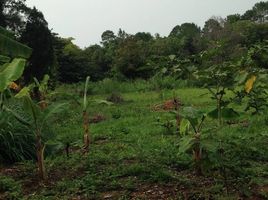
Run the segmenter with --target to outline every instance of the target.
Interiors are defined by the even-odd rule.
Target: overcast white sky
[[[252,7],[256,3],[261,0],[26,0],[28,6],[35,6],[44,13],[45,17],[53,31],[58,33],[63,37],[75,37],[75,43],[82,47],[88,46],[97,43],[101,40],[101,34],[106,30],[111,30],[117,33],[120,27],[128,33],[145,32],[149,32],[153,34],[158,33],[162,36],[168,35],[174,26],[179,25],[185,22],[193,22],[202,27],[205,21],[212,16],[220,16],[225,17],[230,14],[240,13],[241,14]]]

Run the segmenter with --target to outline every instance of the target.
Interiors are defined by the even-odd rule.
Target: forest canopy
[[[23,76],[23,81],[27,83],[33,80],[33,76],[40,80],[45,74],[49,74],[54,82],[74,83],[85,79],[85,77],[90,76],[92,81],[97,81],[106,78],[114,78],[123,80],[140,78],[147,79],[152,77],[164,70],[166,75],[170,74],[175,66],[180,66],[180,71],[184,72],[176,75],[178,79],[188,79],[184,74],[188,72],[183,63],[199,69],[206,68],[210,63],[219,64],[225,62],[236,62],[246,55],[251,47],[258,44],[263,44],[268,38],[268,2],[260,2],[254,5],[253,8],[241,15],[237,14],[230,15],[225,18],[219,17],[212,17],[206,21],[204,27],[200,27],[193,23],[187,22],[175,26],[170,32],[168,36],[162,37],[158,34],[153,35],[146,32],[139,32],[135,34],[129,34],[121,29],[116,33],[110,30],[105,30],[101,36],[102,40],[100,44],[92,45],[82,49],[73,43],[73,38],[63,38],[59,35],[48,28],[48,24],[42,12],[36,8],[31,8],[26,5],[24,0],[2,0],[0,7],[0,26],[5,28],[14,32],[18,40],[33,49],[33,52]],[[258,59],[261,67],[267,68],[267,56],[259,52]],[[205,53],[210,56],[206,58],[199,59]],[[176,62],[169,59],[170,56],[175,56]],[[217,55],[214,53],[217,49]]]

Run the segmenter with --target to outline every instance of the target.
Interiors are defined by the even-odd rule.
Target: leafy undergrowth
[[[102,115],[105,120],[90,125],[91,141],[90,152],[84,156],[80,151],[83,133],[81,105],[68,96],[56,100],[71,102],[69,108],[55,119],[56,125],[57,141],[62,141],[62,148],[54,154],[46,157],[46,162],[48,177],[47,182],[38,182],[35,162],[29,161],[6,167],[2,167],[0,185],[0,199],[121,199],[267,199],[268,171],[267,123],[265,116],[246,117],[246,113],[241,113],[240,118],[226,124],[222,128],[217,128],[215,120],[207,119],[204,125],[204,148],[202,166],[203,175],[197,175],[194,170],[195,166],[192,160],[191,152],[179,153],[181,137],[176,132],[176,126],[173,122],[174,115],[167,109],[152,109],[156,105],[161,105],[173,98],[173,91],[162,91],[160,92],[137,92],[122,94],[123,102],[116,104],[108,104],[100,100],[109,97],[104,95],[91,96],[89,112],[90,116]],[[205,95],[206,91],[199,89],[183,89],[175,92],[185,106],[192,106],[206,112],[213,109],[213,101]],[[70,154],[68,158],[65,153],[64,144],[70,144]]]

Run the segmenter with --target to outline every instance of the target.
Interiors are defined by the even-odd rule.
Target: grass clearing
[[[210,137],[214,142],[225,143],[226,159],[232,158],[231,162],[238,162],[233,165],[226,161],[226,170],[229,174],[227,182],[230,188],[226,188],[225,181],[221,174],[216,170],[217,166],[206,166],[213,164],[214,155],[207,152],[207,156],[213,156],[202,166],[209,169],[204,175],[200,177],[194,174],[191,154],[179,154],[179,144],[180,136],[175,133],[175,126],[169,132],[162,126],[157,123],[160,117],[163,121],[172,119],[173,115],[167,110],[153,111],[153,106],[173,98],[174,93],[179,97],[185,107],[189,105],[209,112],[214,106],[214,102],[208,97],[206,89],[186,88],[185,89],[144,92],[129,92],[121,94],[125,102],[111,105],[97,104],[93,100],[100,99],[106,99],[108,95],[90,95],[89,113],[90,117],[99,114],[105,116],[105,120],[94,124],[90,124],[90,131],[92,138],[89,154],[82,156],[80,150],[82,143],[83,129],[82,124],[81,105],[71,101],[67,109],[54,120],[58,123],[55,128],[58,141],[64,141],[58,154],[45,158],[49,176],[48,182],[43,185],[39,185],[32,175],[35,168],[34,163],[19,165],[16,174],[8,174],[5,170],[1,173],[12,177],[22,188],[22,193],[25,199],[209,199],[226,199],[242,197],[248,198],[253,197],[264,197],[266,192],[258,189],[266,185],[267,171],[268,170],[266,148],[260,153],[258,146],[264,144],[255,135],[261,132],[263,139],[267,139],[266,125],[263,116],[244,119],[248,123],[246,127],[239,123],[226,126],[218,129],[214,120],[208,118],[205,127],[206,132],[205,137]],[[70,157],[65,156],[64,149],[64,143],[70,143]],[[242,172],[250,175],[239,179]],[[244,140],[244,143],[235,143],[239,140]],[[57,101],[66,102],[70,101],[62,99]],[[71,96],[80,94],[70,92]],[[248,163],[243,163],[240,159],[244,159]],[[232,170],[239,165],[240,169]],[[29,187],[29,182],[35,185]],[[82,97],[78,100],[82,103]]]

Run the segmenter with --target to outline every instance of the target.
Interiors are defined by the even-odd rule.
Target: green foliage
[[[26,62],[26,60],[22,59],[15,59],[10,63],[6,64],[0,67],[0,93],[7,89],[7,88],[11,83],[11,82],[15,81],[20,78],[23,73]]]
[[[29,159],[35,159],[35,153],[34,148],[35,144],[34,140],[34,136],[31,130],[30,130],[18,121],[14,115],[7,111],[2,111],[0,114],[0,119],[1,117],[0,124],[0,160],[5,163],[12,163],[17,161],[21,161]],[[14,101],[14,100],[7,103],[6,104],[7,107],[18,115],[25,120],[30,119],[23,109],[21,104]]]
[[[147,47],[143,41],[138,41],[134,38],[133,37],[129,37],[123,42],[117,52],[114,63],[115,69],[118,72],[122,74],[128,78],[132,78],[141,77],[145,78],[150,76],[150,72],[151,68],[147,69],[145,65],[146,59],[148,52]]]
[[[43,156],[45,145],[63,150],[63,144],[57,145],[59,140],[64,142],[66,152],[70,150],[68,159],[59,153],[47,157],[48,171],[52,173],[53,187],[38,188],[34,194],[25,194],[25,198],[40,199],[58,198],[63,199],[75,198],[90,199],[103,199],[108,190],[114,199],[131,198],[140,193],[149,195],[151,190],[161,190],[163,186],[168,194],[183,193],[186,198],[201,199],[231,199],[263,197],[260,190],[267,185],[267,122],[267,43],[268,36],[267,13],[267,3],[263,2],[258,3],[243,15],[230,15],[225,19],[214,17],[205,22],[203,30],[190,22],[175,26],[168,37],[153,36],[149,33],[141,32],[131,35],[120,29],[117,35],[108,30],[103,33],[101,44],[81,49],[73,43],[73,38],[62,38],[52,35],[42,13],[35,9],[28,9],[28,13],[20,19],[19,6],[10,0],[10,8],[0,6],[0,23],[16,31],[16,36],[20,36],[34,51],[24,77],[27,82],[36,74],[35,84],[42,93],[47,93],[48,81],[47,76],[40,82],[44,74],[56,75],[55,66],[58,65],[59,81],[66,83],[82,82],[88,76],[86,84],[61,85],[56,96],[48,107],[41,108],[30,97],[30,87],[24,87],[16,97],[22,100],[24,107],[13,102],[13,93],[7,89],[10,83],[20,77],[26,62],[23,58],[28,57],[29,49],[15,41],[13,35],[0,27],[0,90],[1,94],[0,111],[0,158],[3,163],[35,158],[33,151],[35,147],[38,155]],[[84,112],[97,113],[105,113],[106,120],[101,123],[91,125],[90,132],[92,138],[90,156],[81,157],[77,150],[81,145],[80,141],[81,131],[81,104]],[[174,112],[176,117],[180,116],[180,135],[173,134],[179,120],[171,120],[171,113],[153,109],[159,103],[174,97],[172,90],[177,90],[185,106]],[[5,193],[4,199],[20,197],[21,190],[14,181],[1,176],[0,187]],[[18,18],[18,22],[25,21],[25,28],[21,31],[21,25],[13,29],[9,24],[16,24],[14,19],[10,23],[11,15]],[[56,102],[71,102],[70,109],[64,109],[64,113],[57,117],[53,116],[65,107]],[[203,89],[191,89],[186,86],[204,86],[212,96],[208,99]],[[50,128],[55,129],[59,134],[56,139],[50,135]],[[27,173],[20,177],[22,184],[28,184]],[[110,102],[122,96],[125,101],[121,104]],[[91,95],[92,106],[88,106],[87,94]],[[251,111],[255,116],[249,116],[243,109]],[[193,164],[196,170],[196,175],[189,169]],[[108,94],[119,94],[121,96],[112,95],[110,99],[105,100]],[[214,118],[218,119],[219,124],[225,126],[217,126]],[[228,120],[226,125],[221,122],[223,118]],[[167,130],[165,135],[158,125]],[[206,113],[211,117],[205,121]],[[21,0],[21,7],[27,8]],[[88,117],[83,120],[87,126]],[[196,177],[200,174],[207,175],[202,177]],[[19,191],[15,195],[12,190]]]
[[[221,125],[222,123],[222,118],[234,118],[240,115],[233,109],[227,106],[231,103],[230,99],[226,99],[225,97],[227,93],[228,90],[231,91],[237,86],[237,81],[239,82],[238,77],[237,79],[236,71],[238,70],[237,66],[233,65],[228,64],[230,63],[225,63],[222,65],[216,65],[209,68],[205,70],[199,72],[197,76],[197,79],[201,81],[211,94],[211,98],[215,101],[216,105],[216,108],[209,113],[209,116],[213,117],[218,119],[218,124]]]
[[[13,60],[7,58],[2,56],[0,70],[0,115],[1,115],[0,132],[1,140],[0,138],[1,150],[0,158],[5,162],[10,162],[19,161],[25,159],[33,158],[33,139],[31,131],[27,130],[21,125],[16,121],[16,118],[23,122],[25,120],[19,115],[25,113],[19,108],[13,105],[11,107],[7,106],[8,102],[6,101],[9,97],[7,89],[12,82],[19,79],[23,73],[26,62],[24,58],[28,58],[31,53],[31,49],[15,41],[10,35],[10,33],[1,28],[0,35],[0,41],[1,45],[0,54],[6,55],[10,56]],[[24,57],[22,58],[13,58],[15,57]]]
[[[262,70],[258,72],[257,78],[254,74],[250,79],[247,80],[247,82],[245,78],[244,81],[240,84],[245,84],[245,88],[240,91],[235,91],[236,97],[235,95],[235,100],[239,103],[246,102],[245,111],[247,111],[251,110],[253,115],[254,114],[263,114],[267,108],[268,106],[268,100],[267,83],[266,85],[267,79],[267,72],[263,70]],[[252,78],[253,76],[254,80],[254,81],[249,82]],[[248,90],[248,85],[250,82],[250,87]]]
[[[268,18],[267,16],[268,8],[268,3],[266,2],[261,1],[261,2],[255,4],[253,8],[245,12],[245,13],[242,17],[242,18],[247,20],[251,20],[255,22],[263,23],[267,22]]]
[[[87,64],[87,59],[88,55],[85,53],[84,55],[82,50],[72,42],[73,38],[68,38],[64,39],[62,38],[54,37],[54,41],[55,53],[56,54],[59,65],[58,71],[59,75],[59,81],[63,82],[64,83],[75,83],[81,81],[83,81],[88,76],[90,71],[89,66],[88,62]]]
[[[11,35],[13,34],[6,31],[6,30],[1,27],[0,36],[0,54],[3,55],[8,56],[12,58],[18,57],[22,58],[26,58],[26,59],[30,57],[32,51],[30,50],[32,49],[14,40],[14,36]]]
[[[180,116],[188,120],[191,127],[193,131],[193,134],[182,137],[180,141],[179,154],[187,153],[192,151],[193,155],[193,159],[195,164],[196,173],[199,175],[202,174],[202,168],[201,163],[203,158],[203,154],[204,142],[201,137],[202,135],[201,131],[203,123],[206,117],[206,115],[202,112],[191,107],[184,107],[180,113]],[[180,134],[185,135],[187,129],[185,125],[186,123],[181,123],[180,126],[180,130],[181,130],[185,131]]]
[[[5,28],[0,25],[0,34],[5,36],[11,39],[15,39],[14,33],[5,29]]]
[[[29,64],[24,73],[24,79],[26,83],[31,83],[34,76],[39,80],[41,80],[45,74],[49,74],[52,80],[55,75],[56,59],[54,54],[53,41],[52,34],[44,17],[43,14],[35,8],[29,9],[29,15],[28,13],[26,24],[25,22],[25,27],[21,33],[21,41],[33,49],[32,55],[29,60]]]
[[[176,120],[174,119],[170,120],[170,119],[161,118],[157,118],[156,122],[155,124],[160,126],[164,128],[166,136],[167,135],[171,135],[175,133]]]
[[[89,156],[82,156],[78,150],[81,146],[81,129],[81,109],[75,102],[71,103],[70,109],[65,110],[61,115],[54,118],[51,122],[55,122],[53,127],[58,134],[55,140],[63,140],[71,143],[69,159],[64,153],[49,155],[45,158],[48,173],[53,175],[53,182],[56,187],[41,187],[34,190],[36,199],[49,198],[69,199],[79,196],[84,198],[101,198],[109,191],[121,191],[115,198],[119,198],[126,194],[131,195],[139,189],[141,185],[157,186],[157,190],[161,190],[163,186],[169,188],[167,196],[171,195],[172,187],[179,183],[183,185],[183,189],[173,188],[181,191],[189,191],[188,195],[205,197],[210,196],[216,199],[224,196],[228,199],[236,199],[244,194],[250,194],[249,198],[258,195],[256,182],[260,185],[265,184],[267,168],[265,164],[267,160],[267,126],[264,121],[264,116],[242,116],[243,124],[238,122],[222,128],[214,128],[216,125],[215,121],[208,118],[202,125],[200,140],[200,146],[202,153],[200,164],[204,176],[197,177],[192,171],[192,167],[197,167],[193,158],[192,150],[196,148],[197,141],[193,129],[189,123],[188,133],[180,136],[173,134],[163,134],[163,129],[154,123],[156,118],[171,119],[171,113],[162,111],[158,112],[152,111],[151,106],[163,101],[159,97],[158,91],[147,91],[143,92],[137,91],[131,92],[127,90],[121,94],[127,103],[108,106],[89,106],[89,113],[103,113],[107,114],[107,120],[100,123],[91,125],[92,142]],[[194,105],[195,109],[182,109],[182,114],[194,122],[195,115],[199,116],[198,121],[199,125],[203,112],[197,110],[208,111],[213,107],[213,100],[204,95],[206,89],[195,89],[186,88],[176,90],[176,94],[180,94],[180,99],[187,105]],[[36,165],[32,165],[31,169],[20,172],[19,177],[22,185],[27,184]],[[65,85],[56,90],[67,92],[72,95],[77,95],[77,87],[83,89],[83,85]],[[164,90],[166,99],[172,99],[174,91],[169,90]],[[106,98],[106,94],[91,95],[92,100]],[[69,99],[60,98],[59,102],[69,102]],[[112,116],[120,110],[120,118]],[[33,198],[31,193],[25,194],[25,198]],[[130,84],[126,82],[121,88],[127,88]],[[83,102],[83,92],[78,101]],[[228,186],[229,193],[226,192]]]
[[[46,94],[48,91],[48,87],[49,79],[50,79],[49,75],[45,74],[42,81],[40,82],[35,78],[34,77],[34,81],[36,85],[39,89],[40,92],[44,94]]]
[[[28,59],[31,54],[31,49],[28,47],[14,40],[10,33],[2,28],[1,27],[0,36],[0,51],[1,57],[0,74],[0,93],[7,89],[7,88],[11,82],[15,81],[20,78],[24,70],[25,64],[26,66],[26,61],[24,58]],[[10,63],[11,58],[13,59]]]
[[[44,136],[42,131],[47,125],[47,120],[51,120],[51,117],[56,114],[60,112],[65,108],[66,104],[53,104],[49,106],[44,110],[40,110],[42,109],[32,101],[28,93],[26,92],[25,94],[19,93],[16,97],[23,100],[23,107],[26,113],[27,112],[31,118],[31,120],[32,121],[28,122],[29,129],[34,131],[34,134],[38,134],[37,133],[36,131],[40,132],[41,135]]]
[[[22,198],[22,189],[20,184],[14,180],[12,178],[0,175],[0,198],[8,200],[18,200]]]
[[[180,134],[183,135],[187,135],[189,131],[190,125],[190,121],[184,118],[180,121]]]

